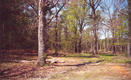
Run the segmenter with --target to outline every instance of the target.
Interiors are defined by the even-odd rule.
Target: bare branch
[[[26,0],[24,0],[33,10],[36,16],[38,16],[38,10],[32,5],[34,4],[30,2],[32,1]]]

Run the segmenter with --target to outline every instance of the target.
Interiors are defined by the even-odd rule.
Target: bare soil
[[[9,55],[4,54],[4,56],[1,55],[0,58],[1,62],[0,63],[0,80],[131,80],[131,64],[123,63],[105,63],[102,61],[92,57],[91,59],[87,58],[71,57],[51,57],[47,60],[50,61],[54,61],[52,64],[41,67],[36,66],[37,56],[38,55],[34,53],[30,55],[22,56],[21,54],[17,55],[16,54],[12,55],[13,54]],[[92,60],[94,61],[91,61]]]

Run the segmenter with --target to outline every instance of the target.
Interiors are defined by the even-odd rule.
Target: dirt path
[[[131,66],[130,64],[126,64],[108,63],[104,63],[103,61],[96,58],[90,58],[92,59],[87,58],[83,58],[67,57],[62,57],[58,58],[54,57],[49,60],[54,61],[56,61],[56,63],[54,63],[51,65],[50,66],[38,67],[35,66],[36,62],[36,60],[30,61],[20,61],[16,64],[24,64],[21,66],[17,66],[5,69],[5,72],[3,69],[3,73],[0,75],[0,79],[3,80],[131,80]]]
[[[131,80],[131,65],[127,64],[123,64],[109,63],[103,63],[103,62],[99,60],[99,61],[90,62],[87,60],[80,59],[75,58],[72,58],[65,60],[65,63],[60,63],[55,66],[61,71],[56,71],[56,73],[55,73],[49,77],[48,77],[44,80]],[[86,61],[88,62],[83,62]],[[61,69],[62,68],[64,69]]]
[[[94,64],[90,64],[88,65],[80,66],[76,68],[71,69],[63,73],[59,73],[55,74],[51,77],[46,80],[131,80],[131,75],[130,77],[131,71],[131,69],[124,65],[108,64],[98,64],[100,65],[96,64],[98,65]]]

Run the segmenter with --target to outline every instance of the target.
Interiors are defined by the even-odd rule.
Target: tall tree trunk
[[[89,48],[92,48],[88,46],[90,45],[87,39],[86,46],[86,53],[89,52]]]
[[[38,12],[39,10],[38,15],[39,19],[38,30],[38,63],[37,61],[38,66],[43,66],[45,63],[45,57],[46,57],[45,53],[44,49],[45,51],[45,46],[44,39],[45,41],[44,37],[45,38],[44,34],[45,30],[44,29],[46,28],[44,28],[46,25],[46,19],[44,14],[43,13],[43,9],[42,9],[44,2],[43,0],[39,0],[39,5]]]
[[[80,34],[78,46],[78,52],[81,53],[82,49],[81,43],[82,41],[82,31],[80,31]]]
[[[1,7],[0,5],[0,11],[1,9],[0,14],[0,51],[2,49],[3,45],[3,38],[4,30],[3,32],[4,23],[2,19],[3,14],[2,13],[2,9],[4,8],[4,4],[1,4],[4,2],[1,0],[0,3]]]
[[[58,34],[59,32],[58,37],[59,35],[58,40],[59,44],[58,45],[59,49],[62,49],[62,46],[61,41],[62,43],[61,38],[61,30],[59,30]]]
[[[98,54],[98,49],[97,51],[98,47],[97,49],[98,46],[97,45],[98,43],[97,38],[97,34],[96,30],[97,32],[96,27],[95,25],[94,32],[94,55],[97,54]]]
[[[58,33],[56,29],[55,36],[55,55],[58,55]]]
[[[128,41],[127,54],[128,57],[131,57],[131,14],[130,16],[131,12],[131,0],[128,0],[128,11],[129,9],[128,14],[128,22],[129,20],[128,29]]]
[[[106,34],[107,32],[105,30],[105,42],[104,46],[105,46],[104,52],[107,52],[107,37],[106,39],[107,35]]]
[[[78,52],[77,45],[77,39],[75,37],[74,42],[74,50],[76,54]]]
[[[56,19],[55,32],[55,55],[58,55],[58,15],[56,15]]]
[[[93,52],[93,40],[91,43],[91,47],[90,52],[94,53]]]
[[[1,33],[0,38],[0,50],[1,50],[3,46],[3,41],[2,43],[3,39],[2,41],[3,37],[3,32],[4,34],[2,27],[3,27],[1,21],[0,22],[0,35]]]
[[[92,10],[91,14],[92,16],[93,22],[93,26],[94,40],[94,45],[93,43],[94,47],[94,50],[93,55],[98,54],[97,47],[98,40],[97,39],[97,25],[96,20],[98,19],[96,14],[96,10],[100,4],[101,0],[89,0],[89,4]],[[96,8],[96,6],[97,6],[97,7]]]
[[[92,3],[92,13],[93,21],[93,25],[94,29],[93,27],[94,39],[94,50],[93,55],[98,54],[97,47],[98,47],[97,44],[98,43],[97,38],[97,31],[96,18],[97,17],[96,14],[95,9]]]
[[[64,29],[64,33],[65,41],[66,42],[68,41],[68,37],[69,37],[67,25],[66,25]],[[65,50],[68,50],[68,47],[66,43],[65,45]]]
[[[82,50],[81,49],[81,38],[79,40],[78,47],[78,51],[80,54]]]
[[[107,50],[107,38],[105,38],[105,50],[104,48],[105,52],[107,52],[108,48]]]
[[[78,44],[77,33],[77,29],[76,27],[74,31],[73,31],[75,36],[74,37],[74,52],[77,53],[78,51]]]
[[[115,44],[115,33],[113,28],[112,32],[112,36],[113,34],[112,39],[112,51],[114,55],[116,53]]]
[[[6,48],[4,46],[5,43],[4,40],[4,33],[5,35],[4,29],[5,25],[3,21],[3,24],[1,20],[0,27],[0,35],[1,33],[0,38],[0,49]]]

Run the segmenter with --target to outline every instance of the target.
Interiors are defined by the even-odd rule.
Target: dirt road
[[[98,58],[89,58],[71,57],[53,57],[50,59],[49,60],[53,61],[51,65],[46,66],[42,67],[37,67],[36,64],[36,60],[29,61],[23,60],[21,62],[21,60],[16,63],[6,63],[6,66],[7,64],[9,68],[4,68],[5,64],[3,64],[3,70],[0,71],[0,80],[131,80],[131,64],[121,63],[108,63],[103,61]]]

